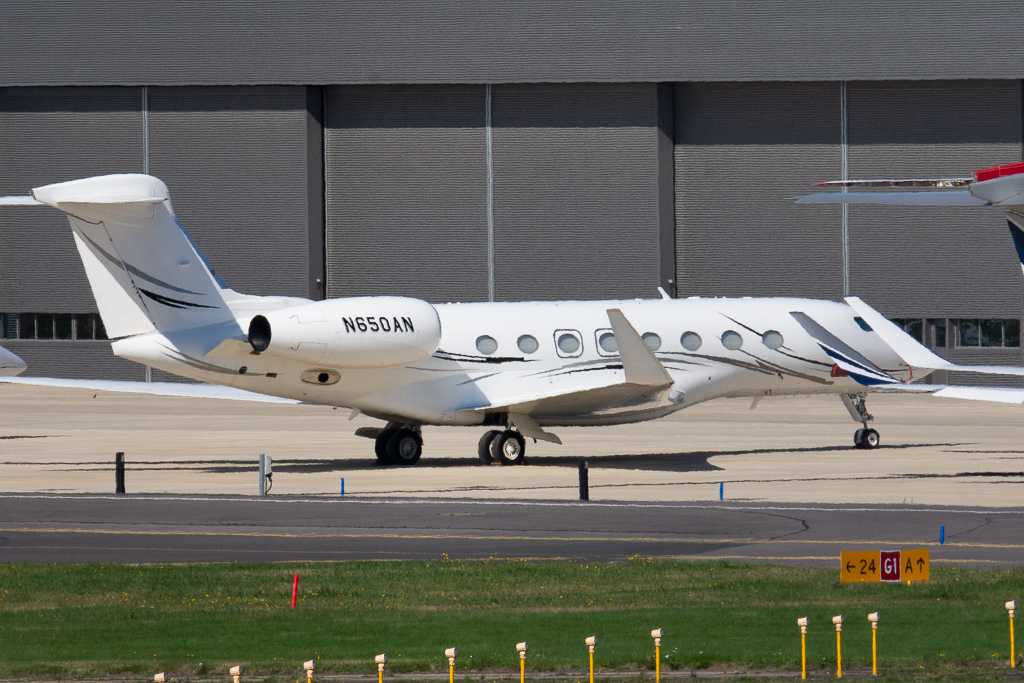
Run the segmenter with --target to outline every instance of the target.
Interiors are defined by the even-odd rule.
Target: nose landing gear
[[[880,434],[874,429],[868,427],[867,423],[875,418],[866,410],[866,394],[860,394],[846,394],[840,396],[854,421],[862,424],[862,428],[856,430],[854,434],[854,447],[858,449],[874,449],[880,446]]]

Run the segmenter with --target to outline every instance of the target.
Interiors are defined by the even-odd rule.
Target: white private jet
[[[837,393],[860,426],[853,440],[858,448],[877,448],[880,439],[864,406],[867,391],[927,391],[936,395],[1023,403],[1024,390],[909,385],[915,371],[938,369],[1024,375],[1024,368],[957,366],[933,354],[855,296],[840,302],[791,298],[702,298],[637,300],[435,304],[404,297],[354,297],[313,301],[301,298],[249,296],[231,290],[217,276],[175,216],[166,184],[149,175],[125,174],[89,178],[35,188],[29,196],[0,198],[0,205],[45,206],[65,211],[115,355],[182,376],[282,400],[346,407],[387,422],[383,428],[361,428],[356,434],[376,439],[376,455],[382,464],[412,465],[421,457],[423,425],[489,426],[477,449],[483,462],[522,463],[526,437],[561,443],[551,427],[608,425],[650,420],[714,398]],[[18,378],[14,382],[209,396],[213,387],[174,385],[166,392],[147,384]],[[1012,216],[1022,207],[1000,199],[1003,178],[968,183],[966,193],[987,203],[1007,204]],[[1008,179],[1024,189],[1024,174]],[[827,195],[846,200],[855,194]]]

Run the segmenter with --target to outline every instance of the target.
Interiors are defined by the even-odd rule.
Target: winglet
[[[662,387],[672,384],[674,380],[619,309],[608,309],[607,312],[618,347],[623,366],[626,382],[637,385]]]
[[[862,318],[882,340],[887,345],[910,366],[928,369],[938,369],[951,368],[953,364],[937,355],[908,335],[897,326],[865,303],[859,297],[851,296],[845,298],[846,303]]]

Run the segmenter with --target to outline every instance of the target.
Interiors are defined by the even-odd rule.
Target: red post
[[[297,592],[299,579],[299,575],[295,574],[294,576],[292,598],[291,605],[291,609],[295,609],[296,600],[297,596]]]

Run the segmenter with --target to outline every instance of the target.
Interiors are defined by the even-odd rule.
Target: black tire
[[[864,433],[862,440],[863,445],[862,448],[869,449],[875,449],[879,447],[880,443],[880,435],[875,429],[867,429]]]
[[[492,459],[498,460],[504,465],[518,465],[523,463],[525,455],[525,441],[520,433],[512,430],[506,430],[498,435],[491,443],[490,450]]]
[[[483,434],[478,443],[478,456],[483,463],[489,465],[494,461],[490,451],[491,445],[495,438],[499,436],[501,432],[497,430],[489,430]]]
[[[856,430],[854,434],[854,448],[861,449],[865,448],[863,439],[864,437],[865,429],[861,428]]]
[[[413,465],[420,459],[422,452],[422,438],[414,430],[402,428],[394,431],[387,443],[387,453],[391,463],[403,466]]]
[[[376,437],[374,449],[376,457],[379,465],[385,466],[393,464],[388,454],[388,443],[395,430],[384,430]]]

